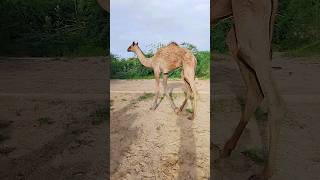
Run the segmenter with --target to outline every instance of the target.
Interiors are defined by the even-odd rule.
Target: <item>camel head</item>
[[[138,45],[138,41],[137,43],[133,42],[128,48],[127,51],[130,52],[135,52],[139,49]]]

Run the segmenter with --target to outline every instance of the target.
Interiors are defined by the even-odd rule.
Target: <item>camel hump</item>
[[[171,42],[167,45],[169,46],[171,45],[180,46],[175,42]]]

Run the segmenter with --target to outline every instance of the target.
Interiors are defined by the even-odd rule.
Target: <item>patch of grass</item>
[[[139,97],[138,100],[138,101],[142,101],[153,97],[155,95],[152,93],[145,93]]]
[[[92,125],[99,125],[105,121],[107,121],[109,117],[109,111],[103,106],[99,106],[97,110],[95,112],[94,118],[92,122]]]
[[[299,48],[291,50],[290,49],[286,55],[296,57],[302,57],[315,56],[320,55],[320,41],[316,41],[316,42],[311,43]]]
[[[193,110],[191,108],[187,108],[186,111],[190,113],[193,113]]]
[[[263,152],[264,151],[258,148],[253,148],[251,149],[250,149],[240,152],[244,155],[249,158],[253,161],[257,163],[263,163],[265,161],[265,157]]]
[[[9,139],[9,137],[4,135],[0,134],[0,143],[8,139]]]
[[[260,108],[262,107],[258,107],[255,112],[255,114],[254,112],[256,120],[266,120],[268,115],[268,113],[266,113]]]
[[[55,122],[49,117],[41,117],[36,120],[39,124],[40,126],[44,124],[52,124]]]

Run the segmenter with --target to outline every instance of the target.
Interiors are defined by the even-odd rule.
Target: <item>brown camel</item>
[[[180,47],[178,44],[173,42],[166,46],[158,49],[154,56],[150,58],[146,58],[137,43],[133,42],[128,48],[128,52],[134,52],[137,56],[141,63],[145,67],[153,69],[156,83],[155,94],[154,102],[150,109],[153,110],[157,109],[160,90],[159,82],[160,84],[160,75],[162,72],[163,78],[164,94],[169,100],[171,106],[177,114],[182,111],[186,103],[189,98],[191,99],[193,112],[192,119],[194,119],[196,115],[197,94],[195,84],[195,72],[197,61],[195,57],[191,51],[185,48]],[[185,92],[185,99],[179,109],[176,107],[168,92],[167,82],[169,73],[170,72],[179,68],[182,67],[181,77],[185,84],[187,92]]]
[[[221,156],[221,158],[228,157],[234,149],[245,127],[257,108],[265,98],[268,108],[268,158],[263,171],[260,175],[252,176],[251,179],[259,179],[265,180],[270,178],[273,174],[275,166],[277,148],[279,132],[279,122],[284,117],[285,111],[285,105],[277,90],[276,86],[271,74],[272,67],[271,64],[271,44],[274,22],[278,4],[278,0],[247,0],[243,1],[237,0],[211,0],[211,26],[215,26],[217,22],[226,18],[232,18],[233,24],[227,38],[228,45],[232,55],[238,65],[243,78],[247,87],[247,91],[245,108],[242,113],[240,121],[236,129],[231,137],[224,146]]]

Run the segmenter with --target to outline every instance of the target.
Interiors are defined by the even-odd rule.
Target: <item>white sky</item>
[[[112,53],[121,57],[132,57],[133,53],[127,52],[127,48],[133,41],[137,41],[143,51],[148,50],[151,44],[156,44],[160,43],[165,44],[172,41],[179,43],[185,42],[193,44],[200,50],[210,50],[210,0],[111,0],[110,30],[111,52]]]

